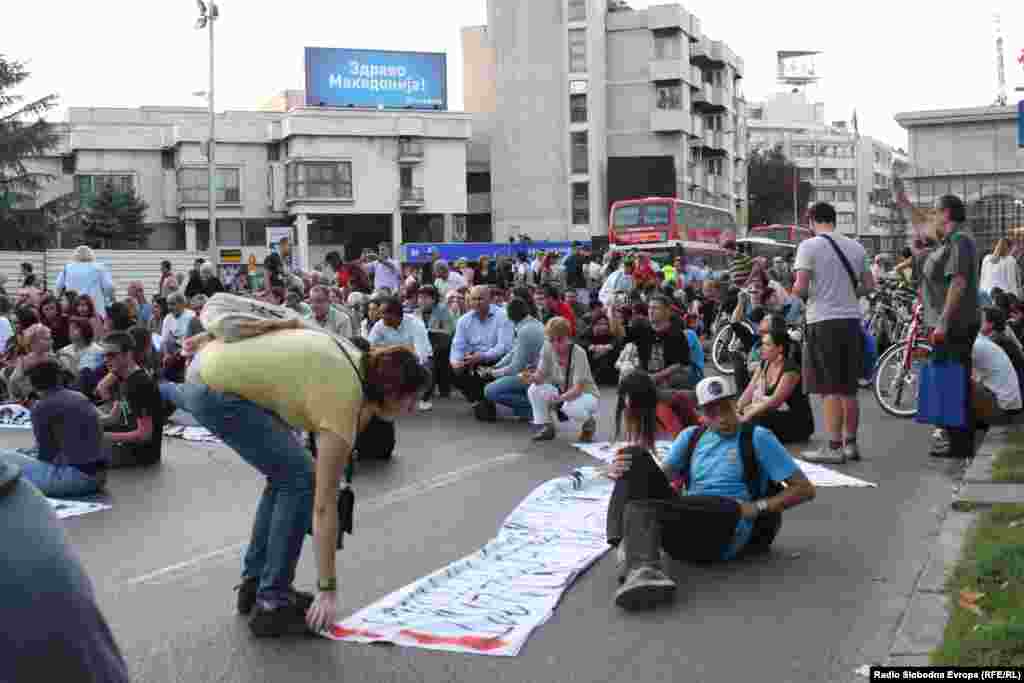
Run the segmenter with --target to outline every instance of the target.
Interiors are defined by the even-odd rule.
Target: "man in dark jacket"
[[[621,339],[623,344],[633,343],[636,347],[641,369],[651,374],[657,387],[659,401],[670,401],[678,390],[693,390],[690,372],[691,360],[689,346],[681,321],[672,314],[671,301],[661,295],[654,295],[648,302],[649,321],[642,318],[635,319],[626,328],[615,309],[610,318],[612,334]]]

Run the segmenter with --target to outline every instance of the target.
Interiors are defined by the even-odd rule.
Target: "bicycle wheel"
[[[916,342],[911,345],[897,344],[884,353],[878,362],[875,374],[874,391],[875,397],[883,411],[893,416],[903,418],[915,416],[918,410],[918,400],[920,369],[927,360],[932,350],[930,346],[923,342]],[[908,347],[911,356],[909,364],[905,362]]]
[[[735,336],[730,325],[723,325],[714,336],[712,344],[712,351],[711,355],[714,366],[721,374],[732,375],[734,371],[730,350],[733,344]]]

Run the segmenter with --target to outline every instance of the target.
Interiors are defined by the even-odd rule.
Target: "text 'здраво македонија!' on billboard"
[[[318,106],[376,108],[447,110],[446,54],[440,53],[426,53],[307,47],[305,51],[306,91],[306,106]]]

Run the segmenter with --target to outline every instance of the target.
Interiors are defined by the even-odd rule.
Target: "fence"
[[[109,269],[113,277],[116,298],[123,298],[126,294],[127,284],[135,280],[142,281],[147,297],[157,293],[160,279],[160,263],[164,260],[171,261],[174,272],[188,273],[197,258],[207,258],[208,254],[200,252],[135,250],[95,250],[96,261]],[[66,264],[72,260],[74,250],[53,249],[40,252],[22,252],[0,251],[0,274],[7,276],[7,290],[12,291],[21,285],[22,279],[20,267],[22,263],[32,263],[34,274],[45,282],[48,290],[55,291],[57,278]]]

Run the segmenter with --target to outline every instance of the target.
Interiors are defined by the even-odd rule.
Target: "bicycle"
[[[928,341],[928,331],[922,323],[923,304],[919,301],[914,305],[913,314],[906,336],[883,353],[876,366],[874,389],[875,397],[883,411],[895,417],[906,418],[915,416],[918,411],[920,370],[931,354],[932,348]]]

